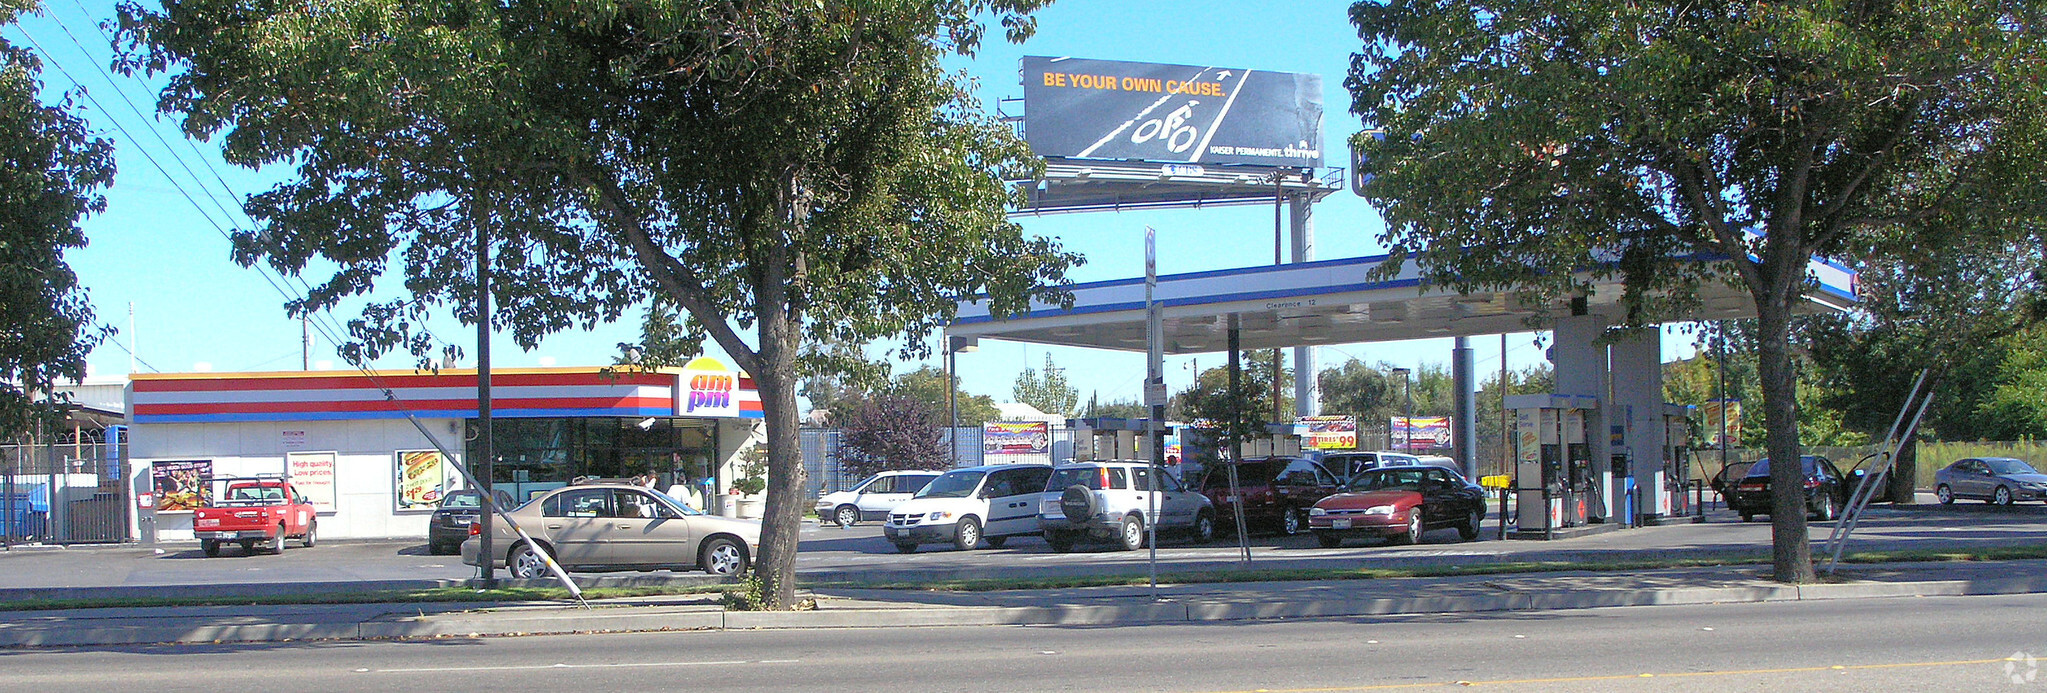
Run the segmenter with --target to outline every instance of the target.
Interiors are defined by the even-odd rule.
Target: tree
[[[1084,418],[1112,418],[1132,420],[1147,419],[1151,417],[1150,409],[1134,399],[1124,400],[1115,400],[1105,403],[1099,402],[1097,398],[1091,397],[1089,405],[1081,412]]]
[[[1358,174],[1387,221],[1386,242],[1395,258],[1413,256],[1427,280],[1457,290],[1506,287],[1553,298],[1585,294],[1588,274],[1623,277],[1621,329],[1638,329],[1684,313],[1703,282],[1730,282],[1747,290],[1757,315],[1762,396],[1771,458],[1794,459],[1799,455],[1796,381],[1791,352],[1792,312],[1807,287],[1806,265],[1813,255],[1855,259],[1881,239],[1910,237],[1925,254],[1941,254],[1958,239],[2035,231],[2038,226],[2009,221],[2041,217],[2038,166],[2045,147],[2041,8],[2027,0],[1935,0],[1913,3],[1814,2],[1758,3],[1509,1],[1488,3],[1358,2],[1350,12],[1366,43],[1347,79],[1355,110],[1384,135],[1353,139],[1368,155]],[[1778,494],[1772,514],[1774,576],[1793,583],[1813,580],[1805,520],[1796,494]],[[1775,488],[1796,487],[1797,466],[1773,465]]]
[[[930,413],[932,426],[949,427],[953,424],[946,396],[949,381],[944,370],[928,366],[896,375],[890,393],[914,399],[922,403]],[[956,396],[958,412],[958,425],[964,427],[977,427],[986,421],[1001,418],[992,397],[959,392]]]
[[[84,247],[88,241],[77,222],[85,215],[106,209],[99,191],[112,183],[115,170],[111,141],[90,136],[69,98],[49,106],[41,102],[40,60],[29,51],[0,38],[0,434],[11,439],[35,433],[38,423],[50,423],[62,410],[53,388],[60,381],[76,382],[85,376],[86,356],[111,330],[92,328],[94,313],[64,256],[66,250]],[[12,26],[21,14],[39,11],[40,3],[30,0],[0,0],[0,26]]]
[[[1229,382],[1229,374],[1227,366],[1200,371],[1191,387],[1172,395],[1168,410],[1172,418],[1190,421],[1206,421],[1216,440],[1225,440],[1233,434],[1240,441],[1267,436],[1266,419],[1273,410],[1271,399],[1273,375],[1268,367],[1242,369],[1233,398]],[[1291,368],[1280,371],[1281,383],[1291,376]]]
[[[121,6],[122,68],[170,74],[158,104],[195,136],[222,134],[226,160],[242,165],[291,164],[296,176],[244,205],[261,228],[237,235],[235,259],[295,274],[315,265],[337,270],[288,310],[304,314],[371,291],[390,264],[401,265],[407,297],[372,304],[351,325],[356,357],[428,346],[417,321],[438,308],[473,322],[475,248],[482,233],[491,246],[492,297],[503,305],[513,339],[529,349],[546,333],[609,322],[655,295],[687,312],[689,328],[671,338],[708,337],[756,380],[762,398],[769,451],[769,484],[758,567],[762,603],[777,610],[794,605],[794,560],[803,505],[796,386],[805,343],[901,338],[905,357],[925,356],[925,337],[967,296],[986,295],[995,314],[1012,314],[1036,299],[1061,300],[1064,270],[1079,260],[1050,240],[1027,238],[1003,214],[1019,193],[1005,181],[1033,176],[1036,161],[1007,125],[984,112],[940,59],[975,53],[984,34],[983,15],[999,19],[1011,41],[1030,35],[1041,0],[822,0],[807,3],[719,0],[560,4],[345,0],[308,5],[189,0],[151,9],[132,2]]]
[[[1064,374],[1064,369],[1056,366],[1048,352],[1045,357],[1044,367],[1042,371],[1026,368],[1018,375],[1011,394],[1019,402],[1030,405],[1043,413],[1070,416],[1076,413],[1079,401],[1077,389],[1070,385]]]
[[[947,469],[952,459],[939,429],[933,422],[935,415],[927,403],[901,394],[888,393],[865,399],[840,426],[843,432],[842,447],[847,453],[841,460],[846,469],[862,477],[884,470]]]

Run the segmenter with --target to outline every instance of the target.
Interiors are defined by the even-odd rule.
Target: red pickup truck
[[[306,548],[316,543],[316,516],[314,507],[284,479],[275,477],[217,477],[209,480],[209,492],[193,516],[194,531],[206,556],[218,556],[222,542],[237,541],[245,553],[254,554],[259,547],[271,553],[282,553],[286,538],[298,538]]]

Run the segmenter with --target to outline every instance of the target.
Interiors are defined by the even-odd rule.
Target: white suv
[[[937,471],[883,471],[868,478],[848,489],[819,496],[814,506],[820,523],[833,522],[842,527],[848,527],[862,520],[886,520],[890,511],[908,499],[941,474]]]
[[[1038,523],[1046,541],[1056,552],[1070,551],[1076,542],[1085,539],[1110,540],[1127,551],[1145,546],[1147,517],[1156,510],[1158,532],[1184,532],[1197,542],[1211,541],[1215,535],[1215,511],[1210,500],[1198,492],[1187,490],[1172,474],[1154,474],[1154,468],[1146,461],[1117,460],[1075,463],[1056,468],[1040,497]]]
[[[1035,521],[1037,500],[1052,473],[1052,467],[1042,464],[1005,464],[955,469],[936,478],[909,500],[892,509],[883,528],[885,537],[902,553],[913,553],[923,543],[950,543],[962,550],[972,550],[984,539],[992,547],[1001,548],[1010,536],[1034,534],[1039,530]]]

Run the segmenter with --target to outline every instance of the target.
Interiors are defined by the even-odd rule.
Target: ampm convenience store
[[[322,537],[425,537],[428,517],[442,496],[464,485],[453,466],[470,458],[475,445],[476,371],[450,368],[434,373],[292,372],[135,374],[126,395],[131,425],[129,483],[137,511],[131,532],[141,541],[191,540],[191,509],[203,477],[284,474],[317,505]],[[762,441],[762,406],[752,378],[702,357],[680,369],[614,370],[597,367],[493,370],[492,404],[496,444],[493,485],[520,501],[579,477],[655,476],[657,487],[694,502],[723,498],[740,474],[740,452]]]

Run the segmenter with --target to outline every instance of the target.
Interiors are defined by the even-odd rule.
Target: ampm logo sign
[[[700,357],[689,362],[678,377],[676,396],[678,415],[735,417],[739,415],[739,406],[737,402],[738,380],[737,373],[726,369],[724,364],[708,357]]]

